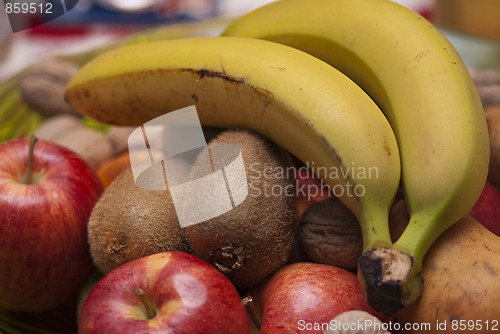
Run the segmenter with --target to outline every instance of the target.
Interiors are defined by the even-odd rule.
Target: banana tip
[[[397,311],[408,305],[413,303],[420,295],[423,282],[419,274],[414,275],[414,261],[413,257],[406,253],[390,248],[382,247],[369,250],[362,255],[358,262],[359,270],[358,270],[360,281],[364,289],[366,298],[368,303],[372,308],[389,316],[394,316]]]

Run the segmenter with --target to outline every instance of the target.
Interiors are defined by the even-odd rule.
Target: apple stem
[[[156,316],[155,308],[150,304],[152,303],[147,302],[145,295],[144,290],[141,289],[136,287],[135,289],[134,287],[133,293],[139,297],[144,306],[146,310],[146,314],[149,320],[150,319],[154,319]]]
[[[34,146],[37,140],[39,140],[35,137],[37,136],[31,135],[29,143],[28,161],[27,165],[26,184],[32,184],[33,180],[33,166],[32,168],[33,162],[33,156]]]
[[[255,303],[253,302],[253,298],[249,295],[248,295],[242,299],[242,302],[246,309],[249,314],[252,321],[259,331],[260,331],[261,327],[261,322],[259,319],[256,308],[255,307]]]

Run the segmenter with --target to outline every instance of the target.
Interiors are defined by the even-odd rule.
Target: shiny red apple
[[[385,322],[391,320],[382,314],[375,311],[367,305],[362,288],[359,283],[356,275],[343,269],[328,265],[308,262],[299,262],[285,266],[272,275],[264,284],[257,299],[262,313],[262,319],[261,334],[315,333],[322,334],[328,327],[329,322],[336,316],[346,311],[353,310],[360,310],[368,312]]]
[[[95,173],[84,160],[74,153],[58,145],[40,140],[35,143],[32,151],[31,168],[32,173],[28,173],[29,139],[19,139],[0,144],[0,308],[19,311],[41,311],[57,307],[74,295],[92,272],[93,266],[88,247],[86,234],[88,218],[93,207],[102,192],[102,186]]]
[[[246,311],[239,294],[229,280],[215,267],[192,255],[181,252],[163,252],[138,259],[127,263],[113,270],[98,282],[85,301],[79,319],[79,334],[107,334],[111,333],[130,334],[166,333],[177,334],[242,334],[249,333],[249,326]]]
[[[500,191],[496,188],[490,183],[486,182],[481,194],[475,204],[469,212],[469,215],[475,219],[479,222],[489,230],[498,236],[500,236]]]

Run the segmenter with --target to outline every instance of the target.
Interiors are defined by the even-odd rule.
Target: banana
[[[478,198],[486,180],[489,157],[488,133],[481,103],[470,75],[454,48],[434,26],[418,14],[389,0],[288,0],[271,3],[250,12],[234,22],[223,32],[222,36],[238,36],[263,39],[288,45],[309,53],[336,67],[364,89],[380,107],[388,119],[395,133],[400,151],[402,168],[402,185],[411,215],[409,226],[391,248],[371,249],[371,245],[376,245],[378,240],[369,240],[359,263],[359,275],[371,307],[389,314],[413,302],[420,294],[422,286],[420,275],[422,260],[431,245],[441,233],[466,214]],[[363,237],[379,238],[372,234]]]
[[[227,128],[246,128],[262,135],[285,148],[313,169],[366,226],[376,227],[363,232],[382,245],[391,245],[388,224],[388,213],[399,184],[400,174],[399,154],[394,134],[382,112],[360,88],[334,68],[314,57],[292,48],[275,43],[254,39],[222,37],[180,39],[126,47],[108,53],[88,63],[71,79],[66,88],[66,98],[74,108],[84,115],[109,124],[138,126],[167,112],[191,105],[196,105],[202,125]]]

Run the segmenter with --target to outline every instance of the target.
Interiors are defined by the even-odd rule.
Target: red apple
[[[489,230],[498,236],[500,236],[500,191],[495,188],[491,183],[487,182],[484,187],[480,196],[475,204],[469,212],[470,217],[471,216],[479,222]]]
[[[298,164],[296,176],[297,188],[297,208],[296,219],[299,221],[306,209],[315,203],[333,196],[328,187],[317,177],[314,174],[311,170],[307,169],[305,165]]]
[[[338,314],[351,310],[360,310],[368,312],[386,323],[390,319],[367,305],[362,288],[359,283],[356,275],[343,269],[328,265],[308,262],[300,262],[285,266],[272,275],[263,285],[259,296],[262,312],[262,319],[261,334],[312,333],[322,334],[327,328],[328,323]]]
[[[124,334],[131,333],[214,334],[244,334],[250,331],[246,312],[239,294],[227,278],[216,268],[204,261],[190,254],[172,251],[155,254],[129,262],[113,270],[98,282],[84,303],[79,319],[79,334],[117,333]]]
[[[0,144],[0,156],[2,160],[0,166],[0,308],[19,311],[40,311],[55,308],[74,295],[92,272],[93,266],[87,243],[86,230],[90,212],[102,192],[102,186],[96,174],[85,161],[73,152],[49,142],[38,140],[34,146],[32,157],[32,183],[27,182],[29,139],[19,139]]]

